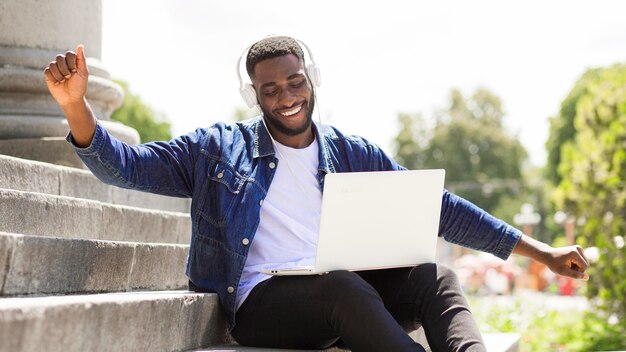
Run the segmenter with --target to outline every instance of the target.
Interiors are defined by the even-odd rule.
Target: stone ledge
[[[43,348],[48,351],[180,351],[225,343],[227,340],[227,326],[218,304],[217,294],[201,294],[182,291],[165,291],[66,296],[14,298],[0,298],[0,351],[22,352],[39,351]]]
[[[32,295],[149,290],[162,290],[183,289],[188,286],[188,281],[184,273],[188,246],[184,245],[171,245],[68,239],[0,233],[0,296]]]
[[[42,162],[23,159],[4,155],[0,155],[0,188],[10,189],[29,192],[35,192],[93,200],[113,204],[184,213],[189,213],[191,203],[189,199],[169,197],[142,192],[134,191],[106,185],[99,180],[89,171]]]
[[[42,138],[25,138],[0,140],[0,153],[3,154],[25,159],[42,161],[43,162],[77,168],[83,168],[84,164],[68,144],[62,137],[44,137]]]
[[[132,207],[106,204],[101,202],[32,192],[27,192],[4,189],[0,189],[0,220],[0,231],[23,234],[69,238],[138,242],[188,244],[191,232],[191,222],[188,214],[136,208]]]
[[[519,349],[520,335],[516,333],[488,333],[483,335],[484,340],[488,352],[517,352]]]

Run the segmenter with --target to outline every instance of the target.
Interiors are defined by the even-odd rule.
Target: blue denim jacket
[[[168,142],[155,142],[131,146],[113,138],[99,123],[91,145],[85,148],[75,148],[78,155],[100,180],[111,185],[172,196],[192,198],[191,209],[192,231],[186,273],[193,284],[205,291],[216,292],[232,327],[235,323],[235,300],[238,284],[250,246],[259,223],[259,213],[273,178],[278,163],[271,140],[259,117],[230,125],[218,123],[209,128],[202,128]],[[509,256],[521,235],[519,231],[488,214],[469,202],[444,190],[439,232],[447,241],[491,253],[503,259]],[[359,137],[345,135],[333,127],[324,126],[322,134],[315,124],[314,130],[320,143],[318,181],[323,190],[324,177],[326,173],[366,171],[405,170],[378,147]],[[70,134],[67,141],[73,142]]]

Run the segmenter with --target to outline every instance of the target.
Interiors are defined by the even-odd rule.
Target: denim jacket
[[[120,187],[178,197],[192,197],[191,209],[192,231],[186,273],[193,285],[204,291],[217,293],[232,328],[235,323],[235,296],[246,258],[258,227],[260,211],[279,162],[276,156],[269,136],[261,118],[257,118],[233,124],[217,123],[209,128],[201,128],[167,142],[152,142],[140,145],[128,145],[114,138],[99,123],[91,145],[85,148],[74,147],[78,155],[94,174],[103,182]],[[439,234],[447,241],[494,254],[503,259],[508,258],[522,233],[490,215],[466,200],[444,190],[443,195]],[[314,123],[314,131],[319,142],[319,156],[318,181],[322,189],[326,173],[368,171],[405,170],[375,145],[360,137],[345,135],[333,127],[323,126],[322,130]],[[67,141],[74,143],[70,134]]]

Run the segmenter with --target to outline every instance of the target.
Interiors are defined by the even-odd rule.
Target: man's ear
[[[240,89],[240,93],[244,101],[249,108],[253,108],[254,106],[258,104],[257,94],[256,90],[252,84],[246,83]]]

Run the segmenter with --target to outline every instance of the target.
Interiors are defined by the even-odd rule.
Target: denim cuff
[[[78,155],[82,155],[89,156],[99,154],[103,146],[103,142],[105,138],[105,130],[97,120],[95,133],[91,142],[89,146],[83,148],[76,145],[76,143],[74,139],[71,131],[69,131],[66,137],[66,141],[71,144],[75,151]]]
[[[512,252],[522,236],[522,232],[519,230],[507,224],[507,228],[502,238],[497,247],[495,252],[492,254],[504,260],[508,259]]]

